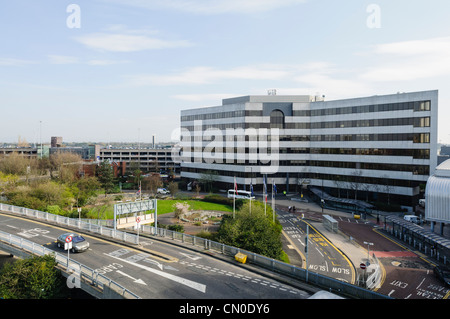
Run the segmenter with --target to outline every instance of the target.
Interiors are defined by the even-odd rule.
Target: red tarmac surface
[[[375,254],[376,257],[381,258],[403,257],[418,257],[417,254],[414,253],[409,251],[373,251],[370,253]]]

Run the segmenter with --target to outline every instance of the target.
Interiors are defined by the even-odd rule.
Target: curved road
[[[447,299],[450,295],[450,289],[443,284],[433,273],[433,264],[429,262],[421,252],[409,248],[403,243],[397,241],[386,234],[383,230],[368,224],[358,224],[344,219],[339,221],[339,228],[348,235],[352,236],[360,245],[364,247],[363,241],[374,243],[370,248],[370,255],[374,254],[380,261],[384,269],[385,274],[385,278],[377,292],[398,299]]]
[[[278,219],[283,228],[284,233],[293,247],[302,257],[301,267],[306,268],[310,271],[340,280],[354,285],[356,275],[354,267],[351,261],[336,247],[310,224],[284,209],[277,209]],[[308,254],[305,253],[307,225],[309,229],[308,244]]]
[[[122,244],[106,239],[102,239],[85,234],[90,244],[90,249],[82,253],[69,253],[71,258],[105,275],[145,299],[165,298],[215,299],[223,298],[232,299],[304,299],[310,297],[311,293],[253,272],[235,264],[211,257],[207,255],[140,236],[140,248]],[[35,221],[0,213],[0,230],[13,234],[46,246],[61,253],[66,252],[56,246],[55,241],[58,236],[67,230],[60,227],[46,224]]]

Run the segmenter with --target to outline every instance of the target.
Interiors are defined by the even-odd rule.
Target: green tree
[[[64,285],[64,281],[60,271],[55,268],[56,262],[53,256],[45,255],[46,256],[32,257],[16,261],[15,263],[5,265],[0,271],[0,297],[6,299],[53,299],[63,297]]]
[[[76,200],[76,204],[80,207],[87,204],[88,200],[96,195],[99,188],[101,188],[101,185],[97,177],[91,176],[86,176],[79,179],[74,186],[72,192]]]
[[[104,189],[105,193],[105,198],[108,193],[110,193],[114,188],[114,177],[112,168],[109,162],[102,162],[99,167],[97,171],[98,177],[98,181],[99,181],[102,188]]]
[[[236,212],[234,219],[231,214],[224,218],[218,231],[217,238],[219,242],[232,246],[240,248],[259,254],[272,258],[282,260],[285,254],[282,249],[281,234],[282,227],[276,219],[274,224],[272,217],[273,212],[269,205],[264,212],[264,204],[258,201],[251,201],[251,213],[250,210],[250,202],[246,201],[240,210]]]

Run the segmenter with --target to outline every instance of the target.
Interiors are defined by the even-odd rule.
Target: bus
[[[250,191],[241,190],[238,190],[236,195],[236,191],[234,189],[230,189],[229,191],[228,189],[228,198],[246,199],[253,199],[256,197],[252,196]]]

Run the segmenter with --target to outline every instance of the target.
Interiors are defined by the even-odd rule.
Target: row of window
[[[289,173],[291,184],[296,183],[298,178],[306,180],[329,180],[335,182],[336,187],[344,188],[349,187],[348,183],[360,183],[365,185],[368,189],[372,188],[372,191],[386,192],[387,191],[391,192],[393,191],[386,188],[390,186],[409,187],[416,187],[421,182],[401,179],[393,179],[388,176],[373,177],[369,177],[354,175],[324,174],[318,173],[303,172],[298,174],[297,179],[293,173]],[[240,178],[254,178],[254,174],[248,172],[222,171],[217,172],[219,176],[226,176]],[[202,174],[205,173],[205,170],[196,168],[183,168],[182,172]],[[287,177],[286,173],[277,173],[268,175],[268,180],[272,180],[272,178],[285,178]]]
[[[306,117],[315,116],[335,115],[344,114],[367,113],[377,112],[398,111],[404,110],[425,111],[431,111],[431,101],[413,101],[415,102],[392,103],[368,105],[345,107],[331,108],[312,110],[293,110],[293,116],[308,116]],[[263,116],[263,110],[238,110],[236,111],[232,111],[208,113],[191,115],[187,115],[181,116],[181,121],[207,120],[212,119],[234,118],[238,118],[246,116]]]
[[[181,121],[187,121],[204,120],[217,119],[243,117],[246,115],[246,111],[242,110],[238,110],[236,111],[229,111],[223,112],[207,113],[181,116]]]
[[[388,133],[386,134],[345,134],[337,135],[339,134],[317,135],[310,135],[310,141],[314,142],[325,141],[413,141],[413,143],[430,143],[430,133]]]
[[[336,128],[359,127],[367,127],[390,126],[399,126],[412,125],[415,127],[430,127],[430,117],[414,118],[411,117],[407,118],[395,118],[383,119],[361,120],[335,121],[325,122],[321,122],[311,123],[311,129],[332,128]]]
[[[312,129],[335,128],[362,127],[398,126],[404,126],[411,125],[414,127],[430,127],[430,117],[422,117],[418,118],[414,117],[404,118],[375,119],[369,120],[359,120],[337,121],[306,123],[285,123],[283,118],[278,112],[277,116],[271,116],[271,123],[245,123],[209,124],[202,125],[202,130],[215,129],[225,130],[228,128],[253,128],[257,129],[261,128],[298,129]],[[184,126],[188,129],[193,129],[193,126]]]
[[[420,111],[431,111],[431,101],[413,101],[415,102],[392,103],[382,104],[368,105],[348,107],[311,110],[310,116],[322,116],[329,115],[350,114],[361,113],[384,112],[391,111],[414,110],[415,112]],[[294,116],[304,116],[302,111],[294,111]]]
[[[290,167],[294,166],[313,167],[335,168],[364,170],[391,171],[402,172],[410,172],[415,175],[429,175],[429,166],[425,165],[408,165],[402,164],[380,163],[354,162],[342,161],[328,161],[306,160],[281,160],[276,163],[269,163],[273,165],[276,164],[281,167]],[[233,164],[226,160],[226,164],[237,165],[260,166],[271,166],[267,163],[262,163],[257,161],[243,160],[238,161],[234,159]],[[196,162],[194,158],[191,158],[192,162]]]
[[[334,134],[312,135],[273,135],[269,132],[265,137],[268,142],[272,141],[293,142],[307,142],[346,141],[350,142],[361,141],[411,141],[414,143],[430,143],[430,133],[395,133],[373,134]],[[189,139],[189,136],[183,136],[183,141],[188,143],[190,141],[207,141],[200,135]],[[252,140],[249,135],[244,135],[245,141],[248,141]],[[223,141],[225,141],[225,136],[223,135]]]
[[[429,166],[423,165],[413,165],[397,164],[375,163],[346,162],[332,161],[310,161],[309,166],[325,167],[342,168],[354,169],[375,170],[399,171],[404,172],[411,172],[415,175],[429,175]]]
[[[319,154],[342,155],[358,155],[381,156],[401,156],[412,157],[415,159],[430,159],[430,149],[399,149],[361,148],[311,148],[310,151],[311,154]]]
[[[293,147],[293,148],[287,147],[289,148],[280,148],[278,152],[280,154],[310,154],[315,155],[319,154],[324,155],[351,155],[374,156],[392,156],[409,157],[415,159],[430,159],[430,149],[391,149],[369,148],[303,148],[299,147],[297,148]],[[247,147],[229,147],[226,145],[223,149],[224,154],[245,154],[256,153],[258,150],[251,150]],[[189,145],[186,145],[185,150],[189,151]]]

